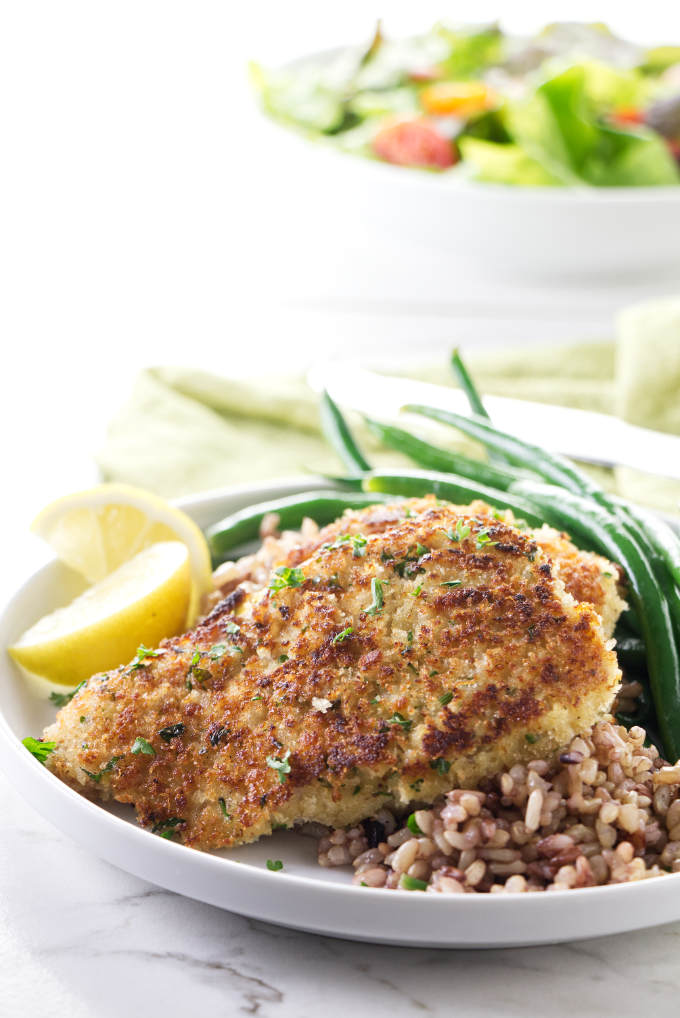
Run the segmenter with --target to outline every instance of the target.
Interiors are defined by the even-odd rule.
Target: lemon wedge
[[[131,660],[141,644],[153,648],[164,638],[183,632],[192,593],[192,580],[189,550],[183,542],[158,542],[143,550],[88,589],[69,604],[42,618],[26,631],[9,651],[16,662],[28,672],[60,685],[74,686],[95,673],[114,668]]]
[[[188,515],[152,493],[124,484],[103,484],[94,488],[57,499],[40,512],[31,525],[32,531],[48,543],[60,559],[91,583],[98,583],[142,550],[158,542],[181,541],[188,550],[192,582],[192,590],[186,622],[187,626],[193,625],[198,613],[201,598],[211,587],[211,566],[209,550],[202,532]]]

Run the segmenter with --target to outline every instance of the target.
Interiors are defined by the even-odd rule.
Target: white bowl
[[[270,159],[275,156],[276,170],[268,186],[281,188],[281,199],[301,209],[301,214],[324,218],[330,207],[346,224],[372,222],[394,237],[396,260],[402,247],[413,241],[458,262],[472,261],[492,276],[586,285],[680,278],[680,187],[559,187],[525,188],[473,182],[453,171],[433,172],[396,166],[337,149],[331,142],[313,140],[262,115],[267,122],[264,145]],[[452,293],[460,286],[460,279],[454,275],[451,280]]]
[[[315,841],[290,832],[280,832],[251,846],[217,853],[202,853],[153,835],[135,824],[131,809],[119,806],[104,808],[81,797],[46,770],[20,744],[26,734],[38,734],[55,711],[25,683],[6,654],[0,665],[0,764],[15,788],[48,820],[91,851],[135,875],[169,889],[243,915],[322,934],[390,944],[439,947],[492,947],[552,943],[621,932],[680,919],[680,873],[628,884],[535,894],[446,896],[404,891],[388,891],[352,886],[348,870],[320,868],[315,861]],[[78,587],[72,574],[54,560],[29,578],[0,616],[0,643],[5,646],[38,617],[69,597]],[[181,504],[203,527],[252,502],[318,486],[307,476],[298,480],[234,489],[186,500]],[[284,869],[278,873],[266,870],[266,858],[283,859]]]

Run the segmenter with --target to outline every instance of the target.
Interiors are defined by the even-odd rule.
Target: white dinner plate
[[[49,821],[88,849],[130,873],[171,890],[237,913],[282,925],[326,935],[407,946],[478,948],[552,943],[632,930],[680,919],[680,874],[647,879],[636,883],[546,893],[495,895],[438,895],[397,890],[386,891],[351,885],[349,869],[323,869],[316,862],[316,840],[290,832],[280,832],[252,846],[206,854],[151,834],[136,825],[131,807],[95,805],[67,787],[36,761],[20,743],[24,735],[38,735],[54,714],[53,706],[26,683],[5,653],[0,668],[0,764],[15,788]],[[76,577],[54,560],[29,577],[4,610],[0,622],[0,642],[4,648],[41,615],[70,599],[79,588]],[[228,513],[258,501],[316,487],[325,483],[308,478],[231,489],[184,500],[180,505],[203,527]],[[268,857],[283,860],[284,870],[273,873],[265,868]]]

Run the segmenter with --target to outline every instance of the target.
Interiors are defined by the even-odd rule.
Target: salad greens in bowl
[[[616,37],[604,24],[550,24],[531,38],[509,35],[496,24],[479,27],[455,28],[440,23],[422,36],[391,41],[378,26],[368,45],[317,55],[276,70],[253,66],[253,77],[265,111],[275,119],[337,149],[380,162],[427,171],[446,177],[529,188],[582,187],[674,187],[680,184],[680,46],[666,45],[648,49]]]

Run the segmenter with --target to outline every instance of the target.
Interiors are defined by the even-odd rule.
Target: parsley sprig
[[[290,755],[290,750],[288,750],[282,758],[270,756],[266,758],[266,762],[267,766],[278,772],[280,783],[285,783],[287,776],[291,770],[289,759]]]
[[[44,765],[47,759],[56,747],[56,742],[52,741],[37,740],[32,737],[26,737],[21,741],[24,746],[38,761]]]
[[[145,667],[149,659],[157,658],[161,656],[165,653],[164,649],[155,650],[147,647],[142,644],[138,648],[135,657],[130,666],[131,670],[138,670]]]
[[[444,532],[449,539],[455,543],[457,543],[468,537],[471,532],[471,526],[463,519],[458,519],[455,524],[455,528],[448,529],[444,529]]]
[[[165,742],[169,742],[173,739],[183,734],[185,730],[185,725],[182,723],[178,723],[162,728],[158,733]]]
[[[342,631],[336,634],[332,641],[333,644],[342,643],[349,637],[353,634],[354,630],[352,626],[348,626]]]
[[[372,602],[366,610],[366,615],[374,615],[381,611],[384,605],[383,582],[374,576],[371,581],[371,586]]]
[[[92,780],[98,783],[100,782],[102,777],[113,770],[113,769],[122,756],[113,756],[104,767],[97,772],[90,772],[84,768],[81,768],[86,775]]]
[[[283,566],[276,569],[271,581],[269,585],[269,589],[276,592],[288,587],[293,588],[299,587],[303,584],[305,577],[302,569],[297,567],[289,567]]]
[[[131,751],[133,755],[138,755],[142,754],[152,756],[156,755],[153,746],[145,738],[138,736],[133,744]]]
[[[88,680],[86,679],[80,682],[75,688],[68,692],[64,693],[59,693],[55,691],[52,691],[49,696],[49,700],[59,708],[66,706],[73,699],[80,689],[86,685]]]
[[[401,713],[395,712],[391,718],[387,719],[387,723],[393,725],[399,725],[405,733],[409,731],[414,723],[410,720],[406,719]]]

